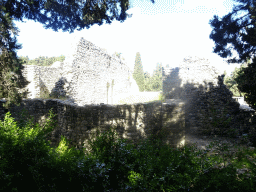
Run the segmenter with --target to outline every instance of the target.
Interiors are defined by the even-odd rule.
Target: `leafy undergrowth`
[[[90,148],[89,152],[72,148],[68,148],[68,141],[62,136],[58,148],[50,147],[50,143],[45,139],[45,135],[54,128],[53,114],[50,110],[49,118],[46,122],[42,129],[38,124],[34,125],[31,121],[27,121],[23,127],[19,126],[10,116],[9,111],[6,115],[4,121],[0,121],[0,154],[1,158],[0,165],[0,191],[43,191],[69,191],[73,190],[78,191],[161,191],[228,191],[255,191],[255,167],[254,162],[256,150],[252,151],[243,150],[236,154],[237,159],[230,157],[233,161],[231,164],[220,169],[214,166],[226,160],[223,153],[222,155],[213,157],[207,156],[205,151],[195,151],[193,146],[173,149],[157,140],[150,138],[133,145],[126,140],[116,138],[116,132],[112,129],[97,137],[96,141],[90,142]],[[251,177],[246,178],[245,174],[237,176],[236,171],[237,166],[241,166],[244,165],[252,170]],[[249,161],[249,156],[253,158]]]

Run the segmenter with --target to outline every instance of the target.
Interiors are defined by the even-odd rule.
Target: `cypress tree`
[[[142,64],[140,54],[138,51],[136,54],[135,63],[133,75],[133,77],[137,84],[139,88],[140,93],[141,92],[145,90],[144,79],[143,67]]]

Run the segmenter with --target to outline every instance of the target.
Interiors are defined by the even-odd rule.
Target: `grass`
[[[195,145],[178,148],[173,148],[161,142],[160,135],[156,137],[152,135],[147,139],[141,141],[135,145],[131,144],[126,139],[119,139],[116,137],[115,126],[97,137],[95,141],[90,142],[90,151],[83,150],[72,148],[68,148],[68,141],[62,136],[58,147],[51,147],[49,142],[45,140],[45,135],[53,130],[55,122],[52,119],[55,115],[50,111],[49,116],[43,128],[29,120],[22,124],[13,121],[9,112],[6,115],[4,121],[0,121],[0,191],[61,191],[66,190],[87,191],[166,191],[255,191],[255,181],[256,169],[254,164],[255,160],[256,150],[251,150],[244,148],[233,154],[229,153],[228,147],[224,145],[222,146],[217,143],[211,143],[210,148],[217,146],[218,155],[208,155],[207,150],[195,151]],[[247,178],[246,174],[236,176],[236,169],[245,167],[251,169],[251,176]],[[221,163],[225,163],[222,168],[218,167]],[[228,161],[230,164],[226,165]]]

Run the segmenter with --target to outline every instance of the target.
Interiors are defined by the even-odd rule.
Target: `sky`
[[[70,54],[69,48],[74,40],[74,37],[83,37],[97,46],[106,49],[111,56],[114,52],[119,52],[126,62],[130,69],[134,69],[136,53],[140,53],[143,70],[148,72],[152,75],[153,71],[156,67],[157,63],[162,63],[163,66],[178,67],[185,57],[190,56],[197,56],[209,59],[211,65],[213,65],[222,72],[226,69],[228,76],[236,67],[240,68],[240,64],[232,64],[228,65],[222,58],[213,52],[215,44],[209,37],[212,30],[209,21],[217,14],[220,18],[232,11],[234,0],[173,0],[169,1],[163,0],[155,0],[154,4],[149,0],[136,0],[130,2],[132,7],[126,13],[134,15],[130,18],[128,18],[122,23],[115,20],[110,24],[105,23],[100,26],[96,24],[88,29],[84,29],[73,33],[59,31],[55,32],[51,29],[44,29],[43,25],[38,22],[30,20],[24,20],[24,23],[16,21],[14,22],[20,31],[17,37],[18,43],[22,44],[22,49],[17,51],[17,56],[28,56],[30,60],[42,56],[46,56],[50,57]]]

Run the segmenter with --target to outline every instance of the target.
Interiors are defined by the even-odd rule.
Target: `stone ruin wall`
[[[30,92],[28,95],[28,98],[39,98],[43,96],[45,94],[49,94],[53,92],[56,82],[58,82],[61,77],[61,72],[60,68],[54,68],[42,66],[30,65],[24,65],[23,74],[27,79],[27,80],[31,82],[26,88],[28,88]]]
[[[117,95],[124,93],[129,93],[129,78],[130,72],[128,66],[120,59],[114,56],[110,56],[100,49],[88,41],[81,39],[77,46],[77,50],[75,55],[73,55],[74,59],[72,64],[73,70],[72,72],[74,81],[71,83],[74,88],[74,95],[75,100],[80,101],[81,105],[88,104],[113,103],[113,98]],[[81,89],[86,85],[87,89]],[[83,98],[87,98],[86,100]]]
[[[111,56],[100,48],[88,41],[82,38],[74,42],[71,47],[71,54],[58,66],[45,67],[43,66],[25,66],[23,73],[27,79],[31,82],[27,87],[31,93],[28,98],[40,98],[45,94],[50,94],[67,97],[69,102],[78,104],[80,106],[87,104],[98,104],[103,103],[108,104],[115,103],[114,98],[120,94],[130,93],[132,89],[132,75],[130,69],[124,61],[113,55]]]
[[[221,75],[219,70],[218,70],[213,66],[209,65],[209,61],[203,58],[191,57],[187,57],[180,63],[179,67],[171,68],[163,68],[163,74],[162,72],[163,80],[163,92],[167,98],[176,99],[189,99],[193,97],[193,90],[200,87],[201,84],[205,88],[201,91],[208,91],[211,86],[218,86],[218,75]],[[209,85],[210,81],[212,84]]]
[[[6,112],[9,111],[16,122],[23,119],[20,113],[23,109],[27,110],[29,116],[34,118],[34,123],[38,123],[42,126],[48,116],[49,110],[53,107],[53,113],[58,115],[53,120],[57,120],[57,124],[53,131],[47,136],[47,140],[51,142],[51,146],[58,146],[61,136],[65,136],[70,142],[69,147],[75,147],[80,149],[88,147],[88,140],[94,140],[97,128],[101,133],[108,129],[107,125],[118,125],[117,129],[118,137],[128,139],[131,143],[135,143],[142,138],[146,138],[152,131],[156,131],[154,127],[160,127],[153,122],[161,117],[160,122],[167,128],[168,132],[164,141],[172,147],[178,147],[185,144],[185,126],[184,103],[181,102],[177,103],[163,104],[159,102],[127,105],[108,105],[104,104],[100,105],[91,105],[79,106],[72,104],[68,104],[61,100],[57,99],[23,99],[23,100],[20,106],[13,105],[6,111],[2,106],[4,101],[0,100],[0,117],[2,121]],[[155,115],[160,113],[160,117]]]
[[[225,126],[235,128],[239,134],[246,133],[253,127],[253,117],[255,113],[255,110],[247,111],[240,108],[240,104],[233,98],[232,99],[233,94],[223,83],[223,76],[215,67],[210,65],[208,59],[193,57],[186,57],[179,67],[173,68],[163,68],[163,92],[166,96],[167,99],[173,99],[175,100],[180,99],[185,102],[186,110],[185,114],[186,128],[189,132],[196,134],[203,134],[201,133],[214,134],[219,133],[223,130]],[[224,124],[230,116],[231,122],[226,125]],[[205,132],[206,128],[213,130],[211,133]],[[220,123],[215,125],[216,121],[220,121]],[[217,119],[213,117],[217,115]]]

